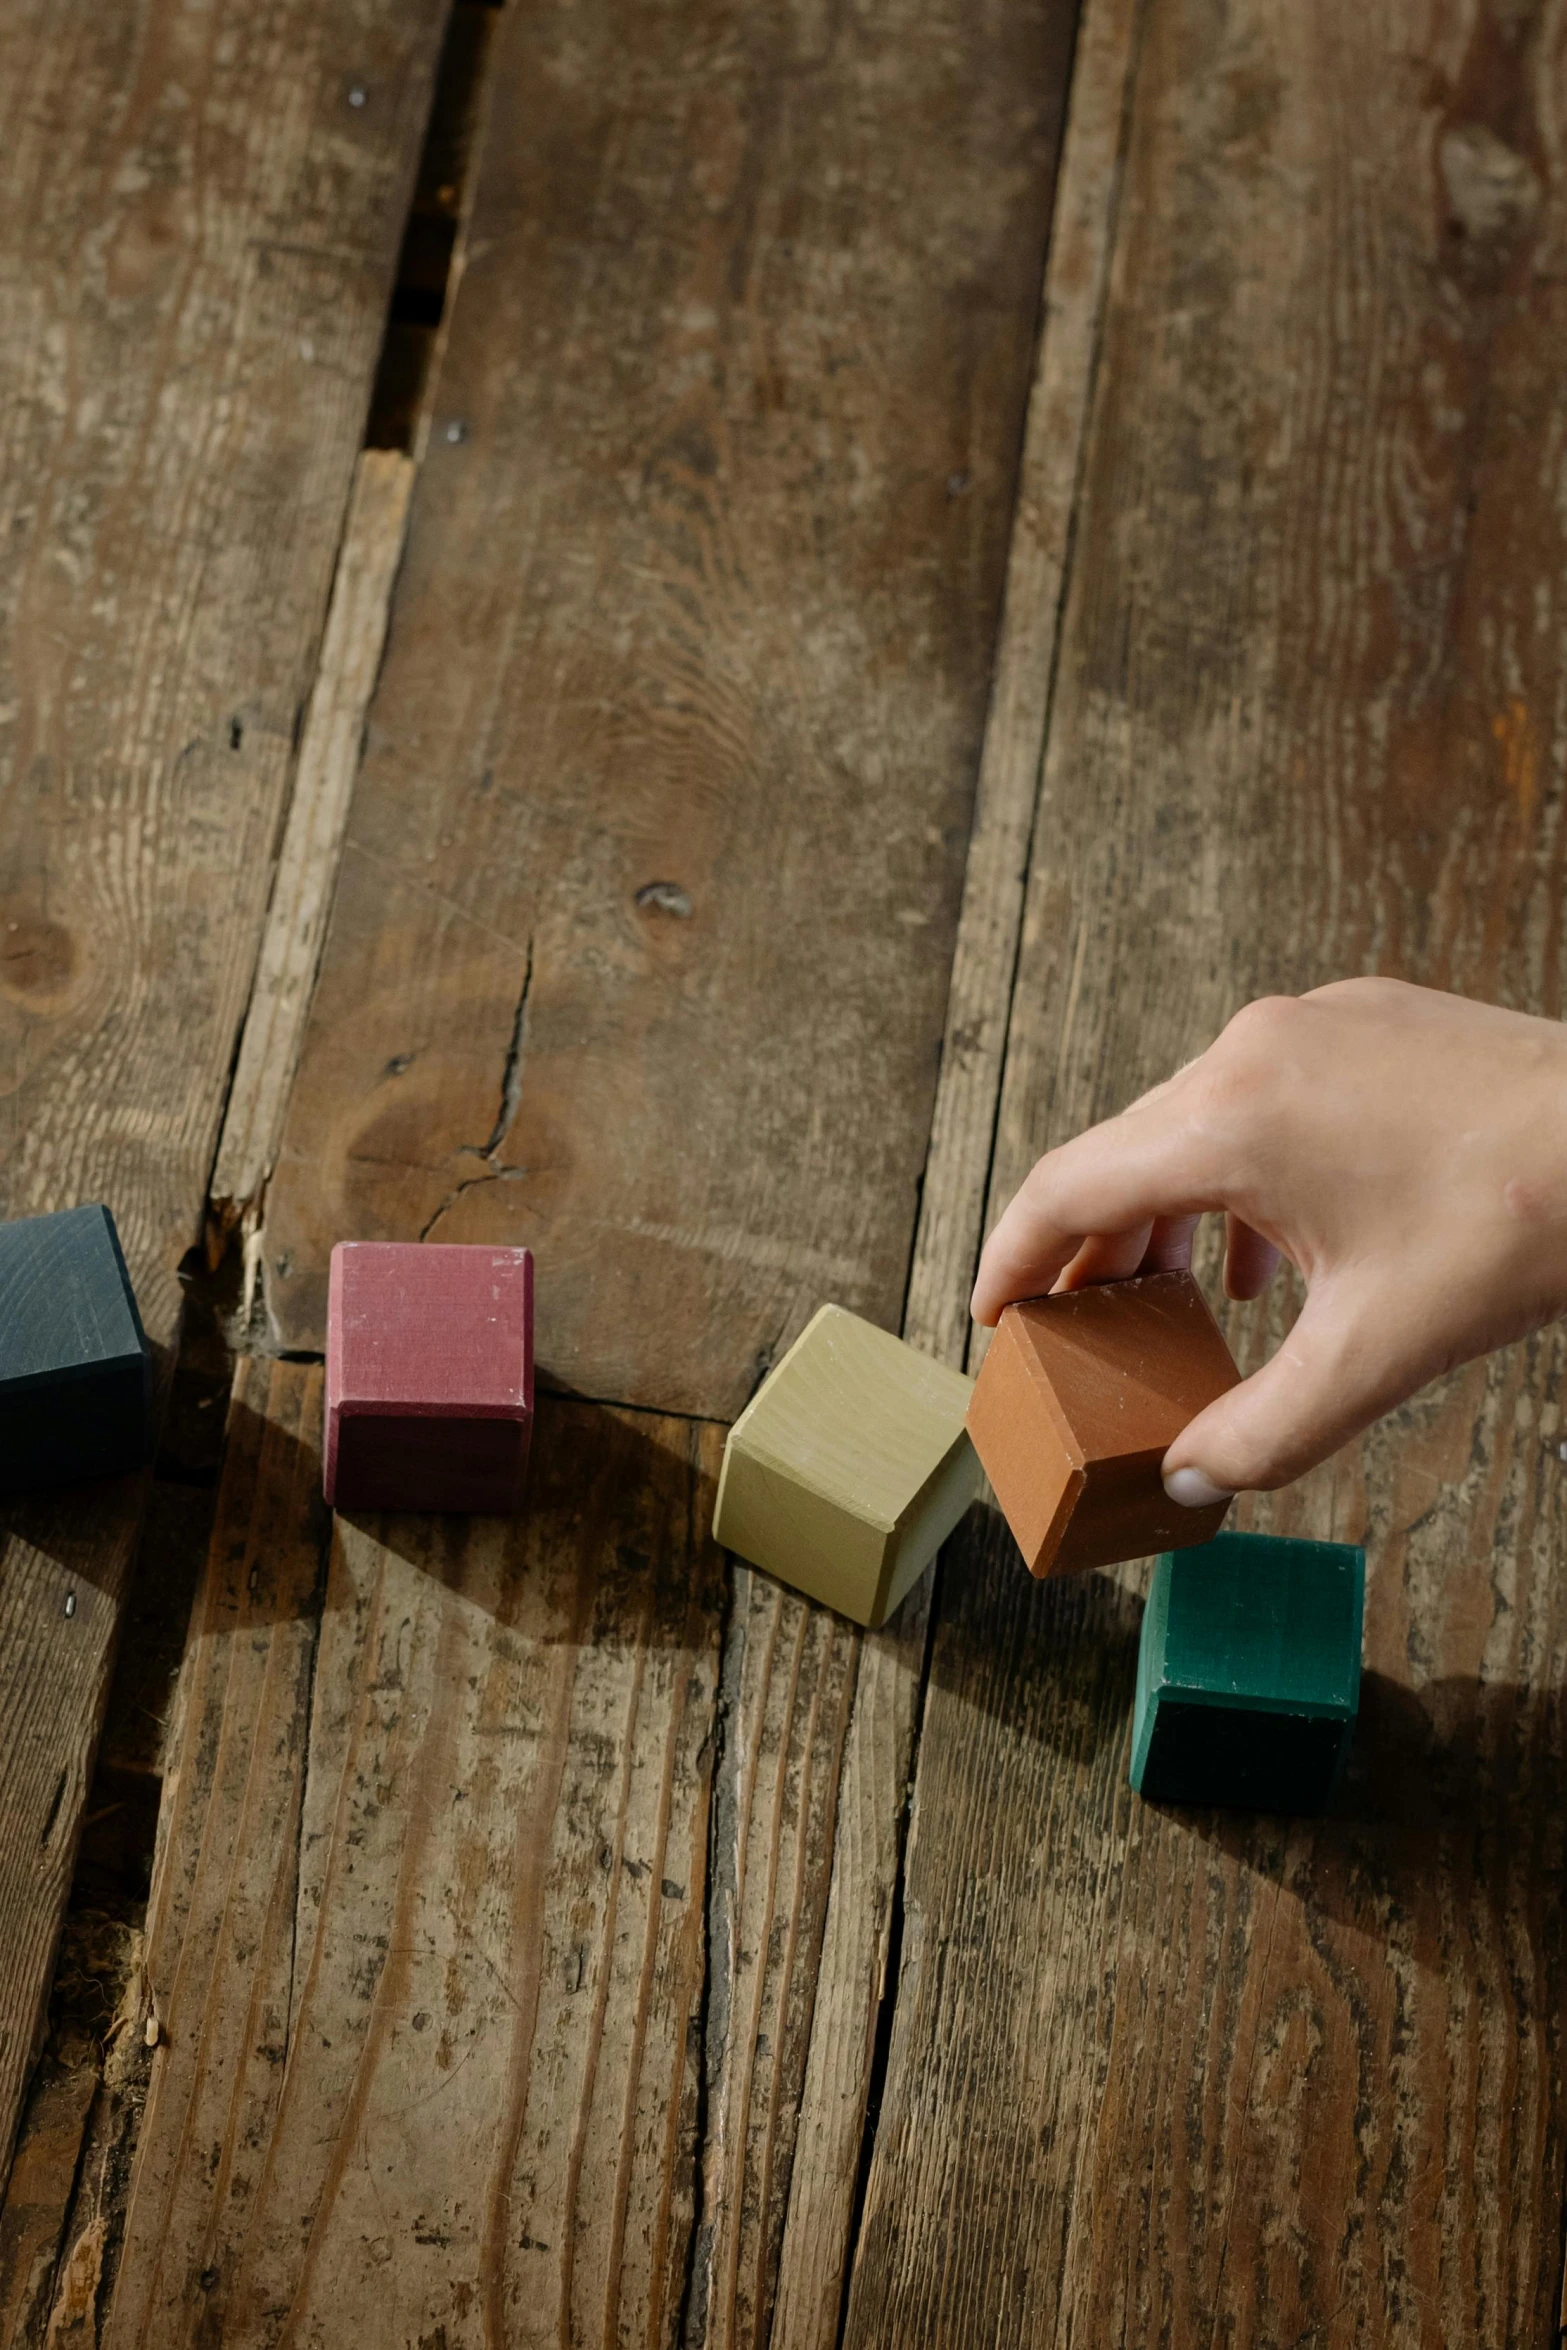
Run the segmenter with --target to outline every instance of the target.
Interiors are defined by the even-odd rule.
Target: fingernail
[[[1168,1497],[1183,1508],[1193,1509],[1213,1507],[1234,1499],[1233,1492],[1214,1483],[1206,1473],[1195,1467],[1185,1467],[1166,1474],[1162,1480]]]

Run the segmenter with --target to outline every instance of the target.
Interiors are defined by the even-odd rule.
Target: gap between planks
[[[1368,1601],[1362,1796],[1328,1823],[1204,1825],[1129,1802],[1124,1747],[1137,1637],[1134,1577],[1036,1593],[991,1543],[942,1606],[907,1873],[910,1938],[847,2340],[1541,2339],[1556,2313],[1561,2179],[1559,1831],[1559,1347],[1549,1338],[1461,1374],[1265,1514],[1277,1530],[1364,1537],[1382,1553]],[[1534,484],[1560,394],[1532,365],[1554,304],[1543,229],[1445,215],[1399,164],[1431,119],[1388,68],[1409,55],[1511,130],[1541,103],[1515,62],[1540,55],[1459,11],[1417,31],[1347,8],[1340,23],[1196,7],[1150,17],[1114,320],[1101,388],[1051,743],[993,1183],[1016,1183],[1035,1153],[1168,1072],[1246,996],[1375,968],[1559,1011],[1560,768],[1543,744],[1564,705],[1546,613],[1561,570],[1559,517]],[[1263,415],[1276,420],[1277,465],[1228,502]],[[1378,537],[1388,479],[1420,483],[1397,532]],[[1422,390],[1439,365],[1449,392],[1437,465]],[[1451,257],[1463,233],[1496,239],[1465,279]],[[1199,285],[1178,335],[1153,331]],[[1324,495],[1321,449],[1350,451]],[[1505,762],[1527,741],[1528,789]],[[984,1824],[982,1855],[951,1824]]]
[[[430,395],[449,333],[454,291],[463,270],[474,180],[471,161],[482,135],[489,97],[488,23],[476,47],[459,37],[460,0],[448,22],[414,206],[432,169],[431,144],[459,136],[465,153],[457,168],[458,202],[439,318],[426,359],[410,454],[394,447],[366,446],[360,456],[262,940],[209,1187],[209,1258],[217,1258],[237,1228],[244,1251],[246,1319],[256,1300],[261,1270],[261,1225],[266,1188],[275,1164],[339,871],[368,715],[384,656],[415,479],[431,429]]]
[[[935,1108],[903,1326],[910,1342],[960,1364],[968,1349],[967,1293],[978,1254],[1076,493],[1097,357],[1137,10],[1135,0],[1090,0],[1079,33],[1010,551],[1004,614],[978,786]],[[836,1814],[833,1865],[771,2334],[775,2345],[826,2345],[836,2340],[849,2267],[879,2020],[885,1999],[905,1805],[928,1648],[929,1580],[885,1632],[867,1638],[827,1625],[846,1687],[826,1692],[828,1718],[850,1709],[840,1768],[823,1791]],[[211,1186],[217,1227],[244,1231],[248,1263],[257,1259],[260,1218],[317,968],[405,532],[414,463],[396,452],[366,451],[360,465],[259,961]],[[710,2279],[733,2269],[738,2218],[722,2191],[744,2156],[744,2129],[731,2157],[719,2139],[697,2150],[711,2181],[705,2259]],[[731,2072],[751,2062],[731,2041],[709,2090],[709,2118],[720,2119]]]
[[[258,1256],[255,1242],[266,1185],[274,1164],[335,884],[369,707],[384,651],[396,574],[403,549],[415,464],[402,452],[369,448],[360,458],[258,960],[210,1184],[211,1210],[219,1240],[240,1228],[245,1238],[248,1306]]]
[[[230,1071],[214,1176],[205,1186],[209,1257],[219,1252],[234,1224],[244,1227],[247,1269],[254,1265],[260,1202],[275,1145],[272,1129],[286,1095],[331,893],[368,701],[373,690],[403,537],[415,465],[398,451],[374,446],[360,453],[339,541],[326,627],[314,666],[314,681],[259,950],[249,975],[250,997]],[[99,2302],[105,2244],[117,2240],[114,2197],[124,2190],[108,2173],[126,2166],[141,2096],[118,2080],[116,2049],[109,2066],[92,2068],[102,2092],[81,2111],[82,2137],[74,2167],[54,2148],[62,2205],[29,2214],[17,2212],[14,2177],[0,2205],[0,2337],[9,2342],[13,2320],[31,2330],[37,2311],[19,2316],[11,2296],[14,2223],[66,2232],[33,2282],[54,2300],[48,2339],[69,2319],[82,2253],[91,2253],[89,2303]],[[111,1603],[125,1573],[132,1539],[146,1549],[151,1529],[138,1518],[116,1523],[104,1537],[101,1599]],[[385,57],[378,101],[402,89],[406,59],[394,51]],[[68,1806],[57,1847],[67,1859],[75,1844],[69,1813],[79,1806],[62,1777],[57,1806]],[[61,2098],[48,2111],[28,2116],[19,2164],[42,2127],[47,2135]],[[89,1755],[108,1682],[105,1647],[95,1710],[83,1727]],[[241,748],[241,719],[230,720],[229,751]],[[460,221],[449,273],[455,276],[462,259]],[[415,55],[425,58],[432,33],[420,33]],[[93,2136],[115,2132],[114,2144],[94,2149]],[[86,2177],[89,2164],[105,2172],[95,2188]],[[449,35],[440,70],[445,78],[452,43]],[[58,2280],[45,2273],[59,2259]],[[215,1195],[227,1213],[214,1214]],[[395,126],[400,105],[386,117]]]
[[[1044,285],[1038,361],[1028,411],[991,705],[986,726],[931,1135],[903,1327],[909,1342],[957,1366],[968,1358],[971,1333],[967,1301],[981,1245],[1040,776],[1073,540],[1073,523],[1099,355],[1143,0],[1086,0],[1077,38]],[[928,1660],[932,1578],[928,1575],[888,1628],[863,1638],[841,1776],[832,1876],[770,2340],[773,2350],[824,2350],[838,2340],[853,2256],[856,2200],[864,2168],[880,2010],[898,1987],[887,1979],[909,1787]]]

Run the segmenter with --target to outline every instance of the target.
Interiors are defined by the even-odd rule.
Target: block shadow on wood
[[[525,2310],[574,2338],[616,2339],[619,2318],[663,2338],[683,2290],[694,2178],[708,1800],[724,1579],[707,1532],[718,1432],[543,1399],[526,1513],[516,1518],[336,1518],[323,1593],[317,1585],[319,1370],[248,1364],[192,1656],[175,1803],[154,1903],[152,1967],[162,2029],[108,2344],[240,2338],[285,2310],[301,2328],[353,2333],[369,2296],[392,2291],[413,2332],[460,2346],[510,2337]],[[212,2163],[184,2159],[191,2143],[219,2149]]]
[[[8,1498],[0,1512],[0,1556],[22,1549],[56,1568],[70,1586],[84,1584],[118,1595],[123,1586],[127,1539],[122,1529],[139,1520],[146,1473],[139,1473],[94,1480],[88,1485],[50,1487]]]
[[[646,1414],[620,1413],[558,1391],[541,1391],[524,1506],[514,1517],[454,1512],[337,1511],[335,1523],[496,1616],[507,1612],[515,1582],[538,1554],[570,1541],[580,1552],[609,1555],[609,1582],[623,1599],[647,1576],[658,1591],[688,1572],[688,1560],[653,1554],[616,1530],[617,1520],[633,1520],[637,1495],[667,1486],[673,1457],[686,1458],[693,1424]],[[319,1499],[321,1476],[320,1404],[296,1432],[285,1431],[240,1389],[229,1410],[229,1457],[254,1463],[267,1447],[266,1491],[292,1493],[298,1510]],[[3,1523],[64,1566],[75,1558],[69,1509],[50,1495],[23,1521],[20,1502],[9,1505]],[[262,1574],[252,1580],[245,1622],[255,1626],[296,1611],[297,1595],[274,1576]],[[696,1470],[691,1499],[692,1526],[710,1529],[717,1477],[699,1444],[704,1464]],[[477,1545],[504,1557],[493,1577],[475,1578],[471,1565]],[[243,1529],[235,1524],[237,1495],[230,1493],[226,1520],[230,1537]],[[326,1508],[319,1503],[321,1531],[326,1540]],[[564,1624],[544,1637],[568,1636]],[[246,1506],[262,1507],[259,1493]]]
[[[942,1554],[939,1629],[932,1660],[932,1680],[990,1713],[1009,1737],[1044,1747],[1065,1761],[1096,1762],[1122,1743],[1131,1712],[1141,1614],[1140,1600],[1103,1573],[1087,1573],[1037,1581],[1028,1573],[1006,1522],[993,1502],[977,1502]]]
[[[1343,1783],[1327,1815],[1295,1819],[1240,1810],[1141,1805],[1149,1816],[1256,1874],[1286,1879],[1306,1907],[1345,1926],[1372,1932],[1389,1902],[1414,1907],[1436,1868],[1453,1869],[1466,1845],[1474,1846],[1473,1886],[1484,1889],[1486,1855],[1517,1846],[1505,1823],[1522,1821],[1545,1874],[1527,1920],[1538,1960],[1558,1967],[1567,1953],[1556,1887],[1567,1859],[1567,1800],[1548,1818],[1538,1801],[1542,1772],[1559,1745],[1562,1692],[1460,1673],[1434,1680],[1419,1691],[1376,1668],[1363,1675],[1360,1714]],[[1061,1764],[1125,1776],[1142,1609],[1137,1593],[1102,1572],[1035,1583],[994,1505],[978,1504],[943,1554],[940,1625],[932,1659],[933,1682],[987,1713],[1005,1738],[1047,1749]],[[1516,1923],[1517,1903],[1497,1864],[1495,1901]]]
[[[1352,1765],[1334,1811],[1317,1820],[1164,1808],[1134,1798],[1126,1779],[1140,1604],[1105,1574],[1034,1586],[999,1531],[984,1524],[946,1559],[931,1671],[947,1728],[938,1745],[926,1720],[909,1846],[897,2005],[847,2337],[851,2344],[905,2339],[907,2307],[960,2307],[963,2323],[922,2337],[956,2341],[996,2329],[964,2284],[1000,2209],[1017,2243],[1072,2248],[1075,2270],[1021,2261],[994,2289],[1008,2339],[1047,2338],[1060,2307],[1211,2311],[1243,2206],[1268,2249],[1232,2286],[1262,2313],[1237,2338],[1294,2339],[1346,2270],[1352,2293],[1430,2312],[1424,2286],[1378,2282],[1382,2245],[1414,2238],[1422,2261],[1475,2224],[1475,2258],[1496,2263],[1504,2313],[1532,2308],[1546,2263],[1554,2292],[1567,1944],[1562,1913],[1567,1806],[1561,1762],[1563,1709],[1549,1626],[1515,1633],[1495,1672],[1437,1671],[1416,1691],[1404,1681],[1395,1539],[1380,1555],[1384,1615],[1367,1620],[1387,1669],[1368,1672]],[[911,2180],[947,2217],[941,2242],[908,2252]],[[1141,2317],[1108,2319],[1105,2338],[1146,2338]],[[1471,2222],[1476,2176],[1502,2221]],[[1510,2318],[1488,2340],[1537,2338]]]
[[[592,1569],[596,1609],[645,1615],[654,1631],[670,1622],[670,1601],[691,1587],[690,1551],[659,1547],[640,1526],[645,1502],[667,1492],[673,1466],[696,1453],[689,1498],[691,1531],[710,1529],[717,1481],[695,1423],[624,1412],[541,1391],[522,1508],[514,1517],[442,1512],[338,1511],[337,1526],[378,1547],[501,1621],[515,1610],[518,1581],[537,1569],[543,1556],[569,1550]],[[547,1643],[581,1638],[574,1612],[563,1612],[531,1625],[531,1635]],[[494,1559],[493,1572],[475,1575],[474,1561],[481,1554]]]

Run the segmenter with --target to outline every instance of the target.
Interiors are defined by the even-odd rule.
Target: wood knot
[[[0,988],[12,996],[34,1003],[61,995],[69,986],[79,966],[79,953],[73,935],[60,924],[45,917],[0,908]]]

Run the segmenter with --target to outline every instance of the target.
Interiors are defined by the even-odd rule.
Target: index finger
[[[1196,1215],[1226,1204],[1213,1190],[1211,1172],[1199,1167],[1200,1148],[1189,1119],[1176,1114],[1169,1100],[1174,1081],[1040,1158],[1008,1206],[984,1247],[971,1305],[975,1320],[993,1326],[1008,1303],[1046,1294],[1089,1236],[1107,1237],[1133,1231],[1164,1217]]]

